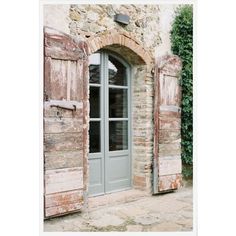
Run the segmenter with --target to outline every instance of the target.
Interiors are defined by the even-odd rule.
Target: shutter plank
[[[49,97],[51,97],[51,85],[50,81],[51,77],[51,58],[49,57],[45,57],[44,62],[44,101],[48,100]]]
[[[82,202],[83,200],[83,190],[72,190],[74,191],[63,192],[59,193],[51,194],[46,195],[45,200],[46,204],[46,208],[59,206],[61,205],[72,204],[78,202],[76,201]]]
[[[60,60],[56,59],[53,59],[51,63],[51,79],[50,83],[52,85],[50,86],[51,94],[50,99],[56,100],[60,100],[67,99],[67,61]]]
[[[162,129],[165,130],[179,130],[181,127],[181,119],[177,118],[171,118],[167,117],[163,118],[164,117],[159,117],[159,127],[160,125],[159,129],[162,130]]]
[[[44,137],[44,148],[46,152],[57,151],[68,151],[79,150],[83,150],[83,133],[81,132],[78,132],[74,133],[58,133],[60,134],[55,133],[45,134]]]
[[[159,177],[158,190],[159,192],[166,191],[174,190],[180,188],[182,184],[182,175],[180,174],[173,174],[175,175],[161,176]]]
[[[159,174],[160,176],[171,175],[174,173],[179,174],[181,174],[182,170],[181,156],[168,156],[166,157],[160,157],[159,166]]]
[[[66,203],[66,204],[54,207],[45,208],[45,218],[53,217],[63,215],[70,213],[77,212],[77,211],[82,209],[84,201],[77,201],[76,203],[70,204]]]
[[[44,159],[45,161],[44,166],[45,170],[58,169],[66,168],[79,167],[83,167],[83,151],[81,150],[77,151],[64,151],[46,152],[44,154]]]
[[[69,110],[54,106],[51,106],[51,102],[49,101],[44,103],[44,117],[50,117],[67,118],[83,118],[83,103],[82,101],[78,102],[75,102],[73,99],[73,104],[76,104],[76,110],[72,112],[73,111]]]
[[[72,190],[79,189],[83,188],[83,168],[63,168],[65,169],[47,170],[45,172],[45,194],[58,193],[60,192]]]
[[[169,130],[159,130],[159,143],[171,143],[180,142],[181,134],[180,130],[171,130],[167,129]]]
[[[57,118],[45,118],[44,121],[45,128],[44,132],[45,134],[52,133],[62,133],[67,132],[71,133],[78,132],[82,132],[83,121],[82,119],[70,118],[59,118],[55,117]]]
[[[159,144],[159,157],[168,156],[180,156],[181,154],[181,147],[180,142],[176,143],[169,143]]]

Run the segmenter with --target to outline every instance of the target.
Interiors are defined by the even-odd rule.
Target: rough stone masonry
[[[175,9],[179,6],[170,4],[156,5],[103,5],[92,4],[88,5],[44,5],[44,25],[52,27],[66,33],[71,34],[83,39],[102,32],[113,29],[123,29],[128,32],[133,32],[137,37],[143,43],[145,47],[149,48],[153,55],[159,57],[163,55],[171,53],[170,39],[169,34],[175,13]],[[128,14],[130,17],[130,24],[124,27],[119,25],[114,22],[114,14],[119,13]]]

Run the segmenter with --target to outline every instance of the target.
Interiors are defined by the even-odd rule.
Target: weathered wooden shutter
[[[182,183],[182,178],[181,174],[182,170],[181,157],[181,110],[180,106],[181,102],[181,88],[179,83],[182,65],[180,59],[176,56],[163,56],[158,62],[155,69],[154,88],[154,140],[154,168],[153,172],[154,182],[154,193],[156,193],[173,190],[179,188]]]
[[[87,47],[84,42],[77,42],[70,36],[50,28],[46,27],[44,29],[44,216],[46,218],[80,210],[84,202],[84,194],[87,190],[87,170],[88,138],[88,72]]]

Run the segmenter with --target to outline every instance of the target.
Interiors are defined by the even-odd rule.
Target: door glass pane
[[[127,89],[123,89],[109,88],[109,117],[112,118],[127,118],[128,116],[128,111],[127,113],[128,108],[127,99]]]
[[[99,118],[100,116],[100,89],[101,88],[97,87],[90,86],[90,118]]]
[[[108,65],[109,83],[110,85],[114,85],[127,86],[127,80],[126,71],[126,67],[121,63],[113,57],[109,55],[108,61]]]
[[[128,149],[128,121],[110,121],[109,124],[109,151],[126,150]]]
[[[101,148],[100,135],[100,121],[90,121],[89,134],[89,153],[101,152]]]
[[[89,83],[95,83],[99,84],[100,82],[100,53],[96,53],[89,56]]]

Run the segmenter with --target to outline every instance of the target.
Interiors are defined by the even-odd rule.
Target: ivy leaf
[[[181,119],[182,123],[181,128],[181,137],[182,135],[181,146],[182,153],[181,155],[183,164],[188,166],[192,166],[193,142],[193,116],[192,111],[193,101],[192,97],[193,87],[193,76],[192,72],[193,50],[193,10],[191,5],[185,5],[177,10],[175,18],[172,25],[171,36],[171,44],[172,52],[180,57],[183,65],[180,84],[182,87],[182,110]],[[183,175],[186,177],[192,176],[192,167],[185,169],[183,167]]]

